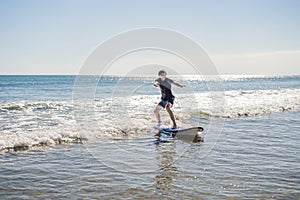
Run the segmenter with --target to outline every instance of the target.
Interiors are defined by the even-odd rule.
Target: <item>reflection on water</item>
[[[168,194],[173,185],[172,182],[173,179],[176,179],[177,172],[177,168],[173,166],[174,159],[175,153],[176,143],[163,143],[162,145],[158,144],[156,145],[156,149],[158,164],[158,173],[155,177],[155,187],[159,192],[159,193],[163,195],[166,193]]]
[[[187,145],[179,140],[173,140],[167,143],[156,143],[154,136],[144,136],[108,142],[83,142],[83,145],[79,144],[62,145],[43,147],[26,151],[0,154],[0,199],[143,199],[271,199],[299,199],[300,164],[299,137],[299,126],[300,112],[290,113],[286,112],[263,117],[236,119],[227,119],[222,137],[213,150],[207,157],[201,159],[202,147],[206,145],[206,141],[200,145]],[[93,154],[105,159],[103,160],[96,159]]]

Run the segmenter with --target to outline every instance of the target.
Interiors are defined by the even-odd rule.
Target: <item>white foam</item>
[[[276,112],[289,111],[294,111],[300,109],[300,89],[286,89],[282,90],[266,90],[244,91],[232,91],[226,92],[226,99],[228,107],[226,111],[226,116],[230,117],[245,116],[254,116],[259,115]]]
[[[75,141],[79,138],[92,140],[104,137],[134,137],[140,134],[155,133],[153,126],[157,123],[153,113],[154,108],[160,100],[159,95],[133,95],[126,97],[117,97],[108,99],[97,99],[69,102],[25,102],[25,101],[1,105],[0,106],[1,115],[0,116],[1,129],[0,140],[0,149],[4,149],[13,148],[19,146],[30,146],[49,145]],[[253,116],[276,112],[300,110],[300,89],[285,89],[281,90],[262,90],[232,91],[220,92],[216,95],[208,92],[202,93],[177,94],[173,110],[179,126],[184,128],[198,123],[191,120],[191,116],[214,117],[227,117],[231,118],[243,116]],[[167,113],[163,110],[161,114],[164,126],[171,126],[172,124]],[[217,98],[224,99],[226,104],[220,105],[217,104]]]
[[[193,114],[204,113],[211,117],[217,116],[222,117],[230,117],[230,118],[242,116],[253,116],[276,112],[300,110],[300,89],[284,89],[280,90],[256,90],[234,91],[217,92],[208,93],[210,92],[201,93],[181,94],[176,97],[174,110],[180,119],[186,118]],[[95,108],[99,107],[103,114],[106,110],[108,115],[112,115],[117,112],[119,119],[122,115],[119,108],[123,108],[123,114],[132,118],[136,118],[137,115],[143,116],[147,119],[152,119],[152,111],[159,100],[159,96],[155,95],[137,95],[135,96],[110,99],[110,104],[104,105],[104,102],[98,102]],[[218,97],[220,100],[218,103]]]

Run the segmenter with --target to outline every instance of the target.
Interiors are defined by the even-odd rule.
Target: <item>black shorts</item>
[[[158,105],[164,107],[162,108],[167,108],[165,107],[169,104],[167,103],[171,103],[173,106],[175,97],[171,97],[173,98],[164,99],[160,99],[162,100],[158,103]]]

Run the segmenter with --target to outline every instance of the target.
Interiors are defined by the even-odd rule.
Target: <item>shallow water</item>
[[[78,139],[87,139],[91,141],[104,136],[117,137],[125,133],[135,137],[146,132],[153,132],[152,126],[156,123],[152,112],[160,99],[160,92],[158,88],[153,87],[153,81],[155,77],[115,77],[105,76],[101,77],[91,76],[78,77],[74,76],[0,76],[0,151],[6,151],[10,149],[27,149],[35,146],[59,144],[77,141]],[[207,123],[211,123],[215,117],[230,118],[261,116],[284,111],[300,111],[300,76],[276,77],[252,76],[227,76],[223,78],[224,91],[209,91],[208,85],[214,86],[213,82],[205,81],[200,76],[188,76],[186,77],[173,77],[188,86],[184,89],[174,87],[175,103],[173,108],[180,127],[185,128],[203,123],[201,116],[210,119]],[[169,118],[166,113],[162,111],[163,126],[171,126]],[[207,130],[210,130],[208,125]]]
[[[206,83],[200,77],[179,77],[181,82],[188,86],[184,90],[174,88],[175,99],[174,112],[180,127],[201,126],[205,129],[203,133],[204,142],[193,144],[170,138],[167,142],[159,142],[155,137],[153,109],[159,100],[159,89],[152,87],[154,78],[108,77],[78,77],[83,80],[76,97],[75,76],[0,76],[0,199],[159,199],[300,199],[300,154],[299,150],[300,140],[300,76],[282,77],[244,77],[229,76],[222,82],[225,90],[221,96],[214,96],[213,92],[208,90]],[[221,109],[214,103],[214,97],[222,97],[226,104],[220,107],[225,109],[223,113],[218,113]],[[166,112],[161,111],[165,127],[170,125]]]
[[[101,139],[65,145],[48,146],[33,148],[26,151],[2,153],[0,157],[0,196],[5,199],[85,199],[156,199],[160,198],[169,199],[269,199],[300,199],[300,151],[299,147],[300,143],[299,133],[300,127],[300,111],[275,113],[254,117],[226,119],[218,141],[212,150],[207,156],[201,157],[201,150],[206,146],[206,142],[199,144],[188,144],[176,139],[166,143],[157,143],[156,138],[149,133],[145,132],[136,137],[115,139],[108,140],[104,143]],[[202,119],[204,128],[209,124],[208,119]],[[121,156],[123,160],[117,160]]]

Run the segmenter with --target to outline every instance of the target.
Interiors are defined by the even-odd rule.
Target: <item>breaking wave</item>
[[[94,99],[89,102],[61,101],[62,102],[38,102],[22,101],[9,103],[0,105],[0,150],[4,151],[13,150],[23,150],[37,146],[52,145],[65,143],[80,142],[84,140],[96,140],[100,138],[107,137],[113,138],[120,137],[137,137],[144,134],[152,134],[156,130],[152,127],[156,124],[153,114],[153,110],[159,99],[159,95],[134,95],[127,97],[120,97],[100,99]],[[208,92],[202,92],[191,94],[177,94],[173,110],[180,127],[186,127],[201,124],[202,118],[213,118],[217,117],[226,118],[249,117],[284,111],[295,111],[300,110],[300,89],[284,89],[280,90],[253,90],[227,91],[222,94],[227,104],[220,106],[213,105],[212,94]],[[161,113],[164,126],[172,125],[166,112],[162,111]]]

